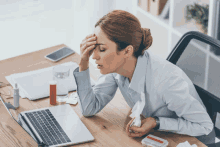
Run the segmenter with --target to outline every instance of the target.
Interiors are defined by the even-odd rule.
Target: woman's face
[[[108,39],[104,32],[103,32],[99,26],[97,26],[94,32],[97,37],[97,44],[100,44],[98,45],[97,45],[93,52],[93,56],[92,58],[96,60],[97,68],[100,69],[100,73],[102,74],[115,73],[113,72],[117,73],[118,70],[123,66],[125,59],[125,58],[123,55],[123,51],[117,53],[117,48],[116,43]]]

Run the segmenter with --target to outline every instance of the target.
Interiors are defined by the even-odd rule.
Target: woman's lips
[[[98,70],[99,69],[102,69],[104,67],[101,65],[97,65]]]

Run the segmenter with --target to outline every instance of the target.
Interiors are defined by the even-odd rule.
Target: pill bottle
[[[49,82],[49,86],[50,96],[49,95],[50,99],[50,104],[52,105],[56,105],[56,101],[57,89],[57,82],[54,80]]]

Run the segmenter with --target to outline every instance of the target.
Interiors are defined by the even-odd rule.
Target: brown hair
[[[141,25],[139,20],[132,14],[126,11],[120,10],[114,10],[105,15],[101,18],[99,20],[95,25],[96,28],[98,25],[111,41],[115,42],[117,46],[117,50],[120,51],[124,49],[129,45],[132,45],[134,49],[134,54],[133,54],[136,58],[140,55],[143,55],[144,51],[150,47],[152,43],[153,39],[150,32],[150,29],[145,28],[141,28]]]

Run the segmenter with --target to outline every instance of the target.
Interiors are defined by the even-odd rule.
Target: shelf
[[[158,17],[160,16],[155,16],[144,10],[138,6],[137,9],[138,11],[145,15],[152,20],[158,24],[164,27],[169,30],[169,19],[165,19]]]

